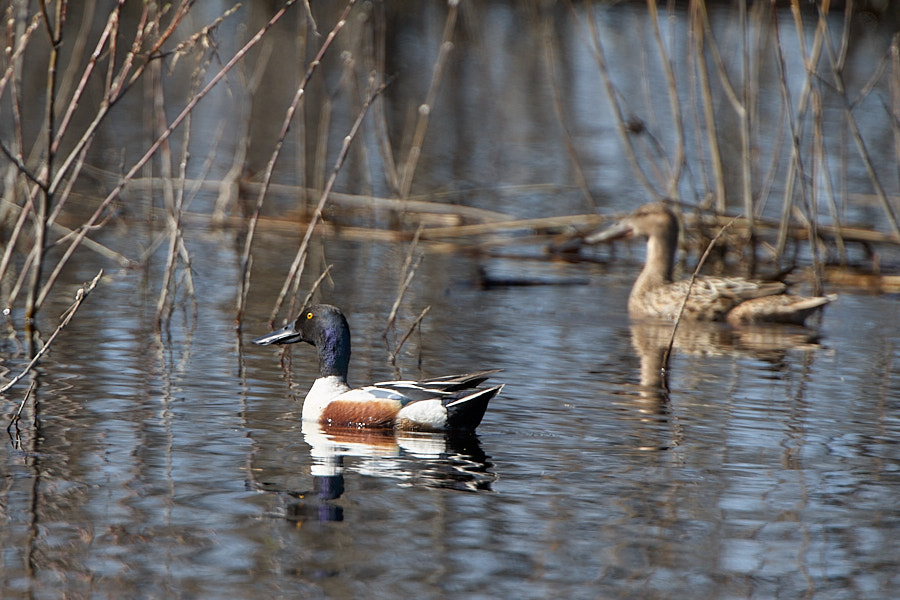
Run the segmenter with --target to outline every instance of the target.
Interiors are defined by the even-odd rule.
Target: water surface
[[[351,383],[498,368],[494,381],[505,383],[475,436],[328,435],[300,424],[301,400],[317,374],[312,347],[259,348],[248,342],[262,333],[306,225],[296,211],[305,187],[325,172],[356,111],[336,58],[324,87],[311,90],[304,125],[297,124],[277,168],[273,187],[253,251],[251,290],[241,330],[233,325],[249,192],[227,206],[226,227],[213,227],[209,216],[219,199],[217,186],[243,141],[250,141],[245,165],[255,182],[267,161],[296,70],[277,55],[256,96],[234,84],[197,107],[190,174],[210,155],[209,185],[191,198],[183,228],[196,294],[179,279],[172,315],[158,332],[155,313],[166,265],[165,226],[150,208],[162,206],[158,181],[135,181],[107,226],[91,237],[135,260],[148,250],[146,265],[129,270],[85,250],[68,266],[37,323],[49,333],[79,285],[105,267],[104,278],[31,378],[6,393],[6,422],[35,382],[21,422],[5,439],[0,492],[0,586],[3,598],[801,598],[892,598],[900,587],[900,418],[900,314],[897,296],[844,289],[812,330],[693,327],[681,331],[663,383],[658,373],[667,330],[628,322],[625,301],[644,254],[640,246],[589,251],[582,263],[549,259],[544,245],[488,236],[451,244],[420,243],[412,254],[424,257],[402,301],[396,325],[383,336],[411,245],[397,237],[385,242],[384,229],[459,224],[456,218],[393,213],[373,203],[360,210],[328,206],[329,234],[313,236],[299,300],[324,267],[334,265],[316,298],[344,309],[354,331]],[[460,28],[411,191],[417,198],[490,210],[512,219],[629,210],[652,197],[625,160],[590,45],[583,39],[584,13],[496,3],[462,3]],[[665,122],[667,86],[653,55],[634,51],[656,47],[643,3],[597,4],[594,11],[619,91],[668,153],[673,141]],[[401,19],[388,10],[388,74],[398,76],[385,95],[383,119],[400,157],[431,76],[447,9],[441,2]],[[92,207],[150,134],[142,121],[123,119],[91,151],[92,181],[79,200]],[[374,127],[368,124],[339,180],[338,191],[393,197]],[[840,140],[842,209],[849,222],[889,231],[878,203],[857,203],[871,185],[846,136]],[[859,85],[886,54],[893,32],[883,27],[853,32],[847,81]],[[854,112],[871,148],[893,148],[886,77]],[[688,202],[706,199],[707,156],[695,149],[678,188]],[[765,68],[760,78],[760,128],[778,129],[779,80]],[[27,364],[20,331],[11,329],[0,343],[2,373],[9,379]],[[690,15],[673,6],[663,32],[674,57],[684,56]],[[734,68],[737,17],[725,8],[712,11],[713,25]],[[889,271],[897,265],[896,250],[853,246],[849,252]],[[895,157],[888,149],[871,156],[889,194],[896,194]],[[545,62],[547,31],[554,32],[561,122]],[[714,89],[724,140],[739,144],[724,91]],[[787,13],[781,15],[789,71],[802,72]],[[392,364],[389,355],[421,310],[431,309]],[[229,20],[220,33],[222,55],[245,32]],[[777,213],[784,164],[775,169],[767,213]],[[590,197],[582,192],[563,126],[567,127]],[[691,80],[690,64],[673,59],[680,81]],[[728,190],[739,187],[738,164],[729,165]],[[759,161],[776,142],[760,132]],[[142,97],[116,108],[140,115]],[[350,26],[365,26],[379,15],[365,11]],[[325,131],[327,148],[302,146]],[[339,48],[357,57],[359,36]],[[295,44],[295,32],[280,31],[277,42]],[[816,19],[806,18],[804,36],[815,31]],[[484,272],[501,286],[480,286]],[[335,118],[323,125],[328,101]],[[246,22],[261,18],[258,2]],[[803,247],[798,272],[809,264]],[[839,32],[840,14],[827,20]]]
[[[742,597],[888,597],[897,582],[898,405],[896,298],[845,294],[828,309],[817,339],[747,334],[738,342],[729,331],[702,330],[672,357],[668,396],[641,386],[642,364],[652,364],[660,333],[631,326],[624,313],[628,265],[605,274],[600,267],[558,266],[559,274],[589,274],[589,285],[518,287],[485,291],[469,285],[474,259],[428,255],[416,291],[415,307],[427,300],[432,314],[399,361],[404,376],[431,375],[484,367],[501,368],[505,391],[494,400],[477,436],[470,438],[367,436],[333,440],[302,429],[299,401],[315,375],[315,351],[306,345],[294,347],[283,370],[278,349],[247,346],[247,339],[262,330],[266,303],[256,300],[249,321],[256,330],[238,335],[228,326],[231,306],[208,301],[191,335],[165,345],[134,326],[153,305],[111,319],[99,301],[89,304],[38,377],[36,421],[23,423],[21,439],[8,439],[5,465],[3,582],[8,591],[48,598],[64,588],[74,595],[359,597],[588,597],[624,595]],[[325,296],[345,307],[355,334],[351,381],[361,383],[393,376],[380,335],[394,283],[341,278]],[[328,250],[334,261],[392,249],[331,242]],[[461,274],[450,289],[429,287],[432,261]],[[114,282],[106,289],[106,301],[127,303],[125,288],[117,300]]]

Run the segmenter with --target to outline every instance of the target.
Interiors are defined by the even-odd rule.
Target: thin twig
[[[405,343],[420,324],[423,319],[430,310],[431,306],[427,305],[420,313],[402,337],[395,350],[391,351],[389,357],[392,365],[399,376],[399,371],[396,364],[396,359]]]
[[[585,39],[592,51],[615,118],[616,127],[622,142],[626,157],[632,167],[633,172],[641,184],[659,200],[663,197],[648,178],[634,152],[629,134],[628,120],[624,116],[622,106],[619,99],[621,95],[612,81],[604,49],[601,41],[601,37],[593,16],[594,12],[592,8],[585,12],[590,35],[590,39]],[[569,1],[569,10],[574,12],[574,8]]]
[[[811,48],[807,49],[806,41],[807,35],[807,28],[802,17],[802,12],[798,0],[791,0],[791,7],[801,58],[805,67],[806,74],[797,104],[796,116],[792,110],[792,104],[787,86],[783,53],[780,40],[779,17],[776,11],[772,11],[771,18],[776,60],[779,69],[781,90],[784,101],[782,105],[785,111],[786,122],[790,126],[791,156],[788,162],[785,178],[781,215],[781,228],[775,250],[776,260],[780,259],[786,247],[787,235],[793,205],[794,187],[799,178],[802,197],[806,199],[804,182],[806,175],[801,168],[799,153],[799,139],[796,125],[804,122],[814,88],[814,84],[818,78],[816,64],[817,66],[825,38],[827,21],[821,14]]]
[[[802,120],[802,114],[793,115],[788,107],[787,118],[791,143],[791,157],[789,171],[785,187],[785,194],[782,209],[782,226],[777,246],[776,256],[780,257],[783,253],[785,246],[787,229],[790,218],[791,208],[793,204],[793,189],[795,181],[799,181],[801,195],[806,206],[806,175],[803,167],[799,133],[797,124]],[[781,43],[777,13],[773,12],[772,21],[773,27],[776,64],[778,68],[780,89],[784,106],[789,107],[793,106],[788,85],[785,60]]]
[[[67,104],[65,113],[61,119],[50,151],[56,153],[64,135],[68,130],[68,126],[79,104],[89,80],[109,38],[118,27],[120,10],[124,4],[124,0],[119,0],[118,4],[111,10],[105,26],[91,55],[72,96]],[[82,25],[82,30],[76,37],[76,44],[82,47],[88,36],[84,29],[91,27],[92,18],[83,18]],[[69,58],[69,64],[79,64],[80,60]],[[67,73],[74,73],[74,69],[67,69]]]
[[[323,271],[316,280],[308,292],[302,303],[301,307],[306,308],[304,307],[308,306],[313,296],[320,286],[322,282],[328,275],[333,265],[329,264]]]
[[[6,69],[0,79],[0,98],[4,94],[5,87],[10,80],[15,80],[14,75],[21,67],[20,63],[22,55],[28,44],[33,33],[40,23],[40,16],[36,14],[33,17],[29,25],[16,40],[16,48],[11,54],[7,55],[8,64]]]
[[[738,215],[733,218],[720,229],[707,245],[694,270],[690,278],[688,288],[679,310],[679,312],[674,322],[672,333],[661,363],[661,370],[664,379],[668,370],[668,364],[672,349],[674,345],[676,334],[689,297],[696,279],[716,242],[732,224],[738,220],[742,215]]]
[[[403,297],[415,274],[416,270],[424,255],[420,254],[413,264],[413,257],[419,241],[422,230],[421,224],[415,234],[408,251],[401,272],[401,283],[398,289],[397,295],[391,309],[382,337],[387,340],[387,335],[393,325]]]
[[[713,99],[708,68],[704,50],[707,34],[705,6],[703,2],[694,2],[692,6],[691,32],[693,36],[695,51],[693,55],[695,62],[695,69],[700,90],[703,118],[705,125],[709,157],[712,171],[712,181],[715,188],[715,196],[714,200],[717,212],[723,213],[726,208],[726,194],[724,168],[721,150],[719,144],[714,111],[715,103]],[[715,47],[715,40],[712,40],[711,46]]]
[[[867,148],[847,97],[842,74],[840,70],[842,65],[840,60],[834,56],[833,50],[830,44],[825,44],[832,67],[832,76],[834,80],[834,84],[845,103],[844,109],[846,122],[873,189],[881,204],[888,221],[895,234],[900,236],[900,222],[889,200],[878,175],[870,159],[870,153]]]
[[[185,244],[181,221],[185,203],[185,196],[187,168],[190,157],[189,151],[191,138],[191,114],[185,121],[183,140],[181,144],[182,158],[179,164],[178,188],[173,192],[168,181],[165,189],[169,190],[166,195],[169,232],[170,237],[166,270],[157,308],[156,327],[161,328],[164,318],[168,322],[174,309],[174,295],[178,286],[173,284],[177,257],[181,257],[183,266],[182,279],[186,285],[187,297],[192,300],[196,316],[196,300],[193,295],[194,286],[191,271],[190,255]],[[192,93],[198,88],[214,55],[210,53],[199,57],[192,76]],[[165,108],[163,95],[159,93],[156,102],[160,124],[165,125]],[[164,154],[162,164],[164,171],[171,169],[170,158],[166,155],[171,154],[168,143],[163,146]],[[201,175],[201,180],[208,172],[214,152],[210,152]],[[158,76],[160,71],[153,69],[154,74]],[[228,16],[227,12],[216,23]],[[208,27],[203,30],[208,33]],[[157,89],[163,89],[160,84]]]
[[[7,429],[8,434],[12,437],[12,428],[16,427],[16,438],[19,439],[19,433],[18,424],[20,420],[21,414],[28,400],[31,396],[37,384],[36,380],[33,380],[25,394],[16,412],[8,424]]]
[[[11,150],[10,150],[0,140],[0,151],[8,160],[14,164],[17,170],[33,183],[39,187],[41,191],[46,192],[48,189],[48,184],[39,177],[39,175],[33,173],[23,161],[21,157],[13,154]]]
[[[278,298],[269,319],[270,323],[274,322],[275,316],[280,309],[288,290],[292,285],[296,287],[301,278],[308,245],[316,226],[319,222],[333,186],[347,156],[351,144],[360,129],[363,120],[374,99],[382,93],[387,83],[378,86],[372,91],[361,108],[348,134],[344,137],[342,145],[330,176],[321,195],[297,252]]]
[[[83,285],[76,293],[75,300],[71,306],[63,313],[62,319],[56,329],[24,369],[4,386],[0,387],[0,394],[3,394],[17,383],[35,366],[40,359],[50,348],[53,342],[62,329],[66,327],[74,316],[78,309],[87,297],[94,290],[104,271],[101,269],[90,283]]]
[[[168,140],[159,148],[160,158],[159,163],[162,185],[162,193],[166,214],[168,238],[166,266],[157,303],[156,326],[159,330],[163,322],[163,314],[169,303],[169,296],[174,275],[179,224],[180,202],[181,193],[175,190],[172,174],[172,149]],[[152,111],[148,118],[155,134],[166,130],[166,120],[165,99],[161,82],[162,64],[157,62],[152,65],[149,71],[152,84],[149,86],[152,94]],[[183,149],[186,161],[191,125],[191,118],[189,114],[185,121]]]
[[[846,248],[841,230],[842,226],[839,212],[835,198],[835,194],[832,183],[832,176],[828,162],[828,156],[825,146],[825,121],[823,117],[823,110],[821,98],[817,95],[813,98],[812,109],[814,117],[813,142],[815,147],[813,164],[815,168],[816,162],[820,165],[821,175],[816,176],[815,180],[822,180],[824,187],[824,192],[834,225],[835,231],[835,242],[842,265],[847,263],[847,253]]]
[[[236,327],[240,327],[249,286],[251,263],[251,250],[257,224],[264,200],[267,194],[276,163],[278,159],[295,112],[305,94],[308,83],[338,33],[343,27],[356,0],[349,0],[341,16],[320,47],[314,58],[310,63],[302,80],[285,114],[280,133],[274,149],[267,165],[263,183],[259,191],[255,208],[248,224],[248,229],[243,248],[235,319]],[[274,321],[275,310],[270,318],[270,323]],[[327,192],[323,196],[322,203],[327,197]],[[280,307],[281,299],[276,304]],[[286,287],[281,292],[285,293]]]
[[[397,295],[391,309],[383,335],[386,338],[390,329],[394,324],[401,303],[406,291],[414,278],[416,271],[425,254],[420,254],[416,259],[410,270],[407,272],[405,277],[399,287]]]

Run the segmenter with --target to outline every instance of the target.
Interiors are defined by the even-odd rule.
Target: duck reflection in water
[[[673,323],[649,320],[631,322],[631,343],[640,361],[640,385],[630,406],[638,411],[640,421],[645,424],[639,435],[641,449],[654,451],[669,450],[682,444],[684,435],[676,410],[670,401],[670,393],[691,393],[689,389],[671,390],[669,383],[675,356],[708,357],[742,356],[769,363],[778,371],[783,370],[790,351],[820,349],[817,332],[802,327],[773,325],[733,328],[720,323],[692,323],[675,328]]]
[[[668,401],[671,355],[678,353],[693,356],[742,356],[764,361],[777,366],[784,362],[789,351],[821,349],[818,332],[804,327],[781,325],[757,325],[734,328],[718,323],[683,322],[676,330],[674,323],[651,320],[636,320],[631,323],[631,335],[632,345],[640,360],[641,397],[647,402],[645,410],[650,413],[665,415],[669,412]]]
[[[476,435],[470,432],[435,433],[407,432],[379,429],[326,427],[309,421],[303,423],[303,437],[311,448],[312,465],[310,469],[313,481],[312,489],[308,491],[277,490],[265,485],[266,491],[281,491],[287,501],[283,514],[287,520],[299,523],[313,521],[343,521],[345,505],[340,501],[345,491],[345,474],[349,472],[367,476],[391,479],[405,486],[418,486],[476,492],[490,491],[496,476],[490,471],[492,467]]]
[[[691,355],[746,355],[776,363],[783,361],[787,350],[818,347],[818,334],[804,327],[806,321],[836,299],[835,295],[805,297],[787,293],[787,285],[779,281],[760,281],[734,277],[699,277],[675,281],[673,275],[680,228],[676,214],[663,202],[644,204],[624,220],[595,233],[566,238],[552,245],[554,251],[573,251],[585,246],[633,236],[641,236],[647,239],[645,263],[629,294],[627,309],[631,321],[632,343],[641,361],[641,385],[642,411],[665,418],[669,413],[668,394],[669,356],[673,350]]]
[[[319,360],[319,375],[304,399],[302,411],[302,430],[306,441],[312,448],[314,492],[288,493],[299,500],[287,510],[288,518],[302,520],[313,517],[324,520],[342,520],[342,508],[335,503],[344,492],[345,457],[359,458],[351,467],[362,474],[398,479],[405,484],[478,491],[489,489],[493,479],[484,453],[474,431],[481,421],[490,400],[500,392],[504,385],[481,386],[497,370],[487,370],[415,381],[404,380],[381,382],[359,388],[351,388],[347,381],[351,350],[349,323],[339,308],[324,304],[307,306],[295,320],[279,330],[254,339],[253,344],[265,346],[307,342],[316,348]]]

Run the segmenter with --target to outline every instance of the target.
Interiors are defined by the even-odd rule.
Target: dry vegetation
[[[157,303],[157,323],[163,327],[178,298],[193,303],[191,259],[185,231],[191,222],[242,229],[241,270],[236,282],[236,323],[240,325],[251,278],[254,239],[259,228],[305,228],[270,317],[296,308],[310,238],[316,233],[413,241],[404,269],[404,282],[415,275],[414,248],[457,248],[464,242],[481,251],[518,244],[547,245],[552,235],[576,236],[603,221],[600,215],[553,215],[533,220],[465,205],[437,194],[415,196],[413,183],[429,134],[429,124],[466,11],[477,9],[454,0],[445,5],[443,30],[428,85],[400,142],[392,145],[382,93],[391,83],[384,56],[385,8],[377,2],[369,19],[352,19],[363,8],[350,0],[325,21],[315,21],[308,2],[285,1],[256,31],[249,29],[230,56],[220,53],[218,30],[224,21],[240,18],[240,4],[199,27],[193,17],[194,2],[142,3],[139,13],[124,19],[125,3],[86,2],[79,8],[80,22],[69,19],[73,4],[65,0],[3,2],[5,54],[0,61],[0,168],[3,172],[1,298],[8,315],[21,314],[29,328],[76,251],[99,255],[97,270],[108,261],[140,267],[147,256],[126,256],[91,239],[108,222],[128,186],[155,185],[164,202],[149,210],[164,222],[156,242],[165,245],[168,259]],[[816,15],[798,0],[788,4],[794,27],[789,29],[765,1],[733,8],[744,35],[739,69],[727,67],[704,1],[689,2],[689,44],[675,50],[656,2],[644,4],[656,46],[641,48],[642,60],[661,69],[669,94],[642,108],[625,96],[610,69],[608,49],[591,11],[605,5],[527,5],[535,38],[542,43],[550,90],[576,180],[590,207],[594,202],[568,118],[556,68],[562,54],[554,33],[554,19],[572,19],[579,43],[590,49],[614,113],[619,139],[636,181],[650,197],[670,197],[684,204],[687,225],[700,232],[699,249],[736,213],[743,215],[720,240],[744,255],[781,263],[798,243],[808,244],[815,272],[822,277],[828,264],[846,265],[849,243],[869,248],[868,275],[877,274],[879,246],[900,244],[899,199],[886,191],[884,181],[898,174],[878,172],[853,110],[878,88],[891,91],[882,116],[894,134],[895,164],[900,163],[900,51],[896,37],[861,86],[847,89],[845,71],[855,11],[848,2],[843,31],[832,31],[828,2],[819,2]],[[266,168],[248,177],[244,170],[245,147],[238,149],[229,176],[222,180],[188,177],[188,164],[213,157],[191,158],[192,114],[210,92],[231,76],[251,94],[259,84],[256,67],[245,67],[249,55],[264,64],[274,50],[262,43],[290,11],[299,11],[305,29],[296,35],[309,54],[286,111],[269,115],[279,130],[270,140]],[[834,159],[826,150],[825,107],[843,104],[842,132],[866,171],[873,201],[887,225],[883,231],[856,228],[844,221],[846,206],[861,198],[847,193]],[[101,172],[85,160],[109,120],[123,116],[114,109],[128,95],[143,94],[151,140],[137,157],[125,157],[120,173]],[[334,190],[355,138],[368,126],[378,140],[388,196],[356,195]],[[327,58],[344,52],[327,64],[343,64],[349,75],[340,90],[350,97],[317,112],[319,131],[310,131],[304,103]],[[292,127],[306,140],[317,139],[304,158],[314,174],[295,187],[276,183],[272,178]],[[779,76],[782,110],[774,132],[758,126],[760,70],[773,64]],[[389,226],[344,226],[322,219],[326,206],[342,212],[387,212],[396,215]],[[799,97],[793,97],[782,51],[790,35],[800,50],[806,72]],[[736,129],[740,152],[728,158],[737,171],[738,190],[728,190],[721,124],[722,110]],[[72,196],[82,178],[103,179],[109,192],[70,210]],[[328,131],[333,128],[333,110],[349,110],[336,160],[326,164]],[[222,190],[211,214],[188,213],[185,201],[202,189]],[[276,193],[298,198],[296,210],[284,215],[263,215],[267,198]],[[187,88],[164,85],[173,69],[186,67],[191,74]],[[780,219],[761,218],[767,205],[780,204]],[[690,79],[677,79],[673,64],[689,64]],[[687,172],[691,154],[700,158],[703,173]],[[763,138],[775,140],[765,157],[755,151]],[[716,105],[714,90],[724,91],[727,109]],[[340,43],[342,36],[367,40],[357,46]],[[695,197],[684,197],[685,182],[695,182]],[[843,269],[831,276],[847,284],[852,277]],[[818,22],[811,40],[803,18]],[[41,99],[28,96],[40,76]],[[889,288],[892,279],[880,276],[872,285]],[[672,143],[661,143],[660,129],[668,131]],[[241,213],[236,197],[251,198]],[[42,63],[39,76],[25,67]],[[395,306],[402,301],[405,287],[400,286]],[[28,124],[41,121],[35,133]]]

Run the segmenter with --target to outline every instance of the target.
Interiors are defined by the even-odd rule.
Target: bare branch
[[[120,180],[114,188],[104,199],[66,250],[56,266],[50,280],[55,279],[86,235],[90,228],[113,201],[118,198],[125,186],[150,159],[162,145],[193,110],[196,106],[255,45],[262,39],[266,32],[282,18],[288,9],[297,0],[288,0],[282,8],[240,49],[234,55],[187,104],[167,128]],[[46,284],[41,290],[37,304],[41,304],[50,290]]]
[[[672,333],[661,363],[663,372],[663,381],[666,380],[665,374],[668,370],[668,363],[675,340],[675,336],[695,281],[699,273],[715,244],[728,228],[742,216],[738,215],[723,226],[720,229],[707,245],[694,270],[689,281],[688,289],[683,300],[677,316],[674,322]]]
[[[4,386],[0,387],[0,394],[5,393],[23,378],[37,363],[40,359],[50,348],[52,344],[62,329],[66,327],[74,316],[78,309],[87,297],[95,288],[103,273],[102,268],[90,283],[83,285],[76,293],[75,300],[71,306],[63,313],[62,319],[56,329],[24,369]]]
[[[319,200],[294,259],[289,272],[272,312],[270,316],[270,322],[274,322],[275,316],[280,309],[292,281],[299,281],[302,274],[302,266],[305,262],[308,245],[316,226],[319,222],[337,176],[345,161],[351,144],[359,130],[363,120],[374,99],[384,90],[386,84],[381,84],[372,91],[361,108],[349,132],[344,139],[333,169]],[[242,280],[245,285],[246,280]]]
[[[356,0],[350,0],[341,16],[324,41],[314,58],[309,65],[303,78],[285,115],[280,134],[274,150],[267,166],[263,184],[260,188],[255,209],[248,225],[248,230],[244,245],[241,263],[240,289],[238,295],[236,321],[239,327],[242,320],[244,306],[249,285],[251,258],[250,252],[263,202],[266,196],[274,169],[289,128],[298,105],[305,94],[307,84],[320,64],[322,59],[340,30],[345,24],[350,11]],[[285,286],[269,321],[274,322],[274,316],[286,290]],[[301,253],[298,253],[298,259],[305,248],[305,241],[301,246]],[[327,191],[323,196],[320,204],[324,204],[327,195]],[[310,223],[311,228],[315,223]]]

